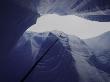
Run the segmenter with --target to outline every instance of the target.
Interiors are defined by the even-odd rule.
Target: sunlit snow
[[[42,16],[37,20],[37,24],[34,25],[28,29],[28,31],[41,32],[48,31],[57,30],[62,31],[66,33],[71,35],[75,35],[83,39],[94,37],[99,35],[107,31],[110,31],[110,22],[99,22],[87,20],[73,15],[64,16],[60,16],[55,14],[49,14]]]

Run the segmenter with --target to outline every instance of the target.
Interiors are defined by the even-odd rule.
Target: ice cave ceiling
[[[100,0],[41,0],[39,4],[41,4],[36,8],[38,9],[38,13],[42,14],[41,15],[49,13],[47,14],[50,14],[55,13],[61,15],[75,15],[86,18],[91,20],[102,21],[109,21],[110,19],[110,15],[109,11],[110,13],[109,7],[110,9],[110,1]]]
[[[38,12],[41,15],[46,14],[50,14],[55,13],[61,15],[75,15],[86,18],[91,20],[102,21],[109,21],[110,19],[110,1],[108,0],[14,0],[14,3],[16,3],[21,6],[29,9],[34,12]]]

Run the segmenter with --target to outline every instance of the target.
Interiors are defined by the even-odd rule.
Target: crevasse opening
[[[85,39],[97,36],[107,31],[110,31],[110,23],[108,22],[100,22],[87,20],[74,15],[70,15],[62,16],[55,14],[48,14],[44,15],[39,18],[38,17],[37,24],[34,25],[30,27],[27,31],[39,32],[37,33],[42,32],[56,30],[62,31],[66,33],[71,35],[75,35],[83,39]]]

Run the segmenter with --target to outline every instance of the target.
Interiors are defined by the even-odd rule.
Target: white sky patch
[[[73,15],[61,16],[53,14],[47,14],[49,15],[45,15],[41,17],[37,20],[37,24],[34,25],[28,29],[28,31],[41,32],[56,30],[65,32],[66,33],[71,35],[75,35],[83,39],[85,39],[97,36],[105,32],[110,31],[110,22],[99,22],[87,20]]]

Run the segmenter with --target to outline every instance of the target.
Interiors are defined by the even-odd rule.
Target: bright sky
[[[28,31],[41,32],[48,31],[57,30],[62,31],[66,33],[71,35],[75,35],[83,39],[85,39],[97,36],[105,32],[110,31],[110,22],[102,22],[90,21],[73,15],[63,16],[61,16],[53,14],[49,15],[50,14],[46,15],[45,15],[41,17],[37,20],[37,24],[35,25],[34,25],[28,29]]]

